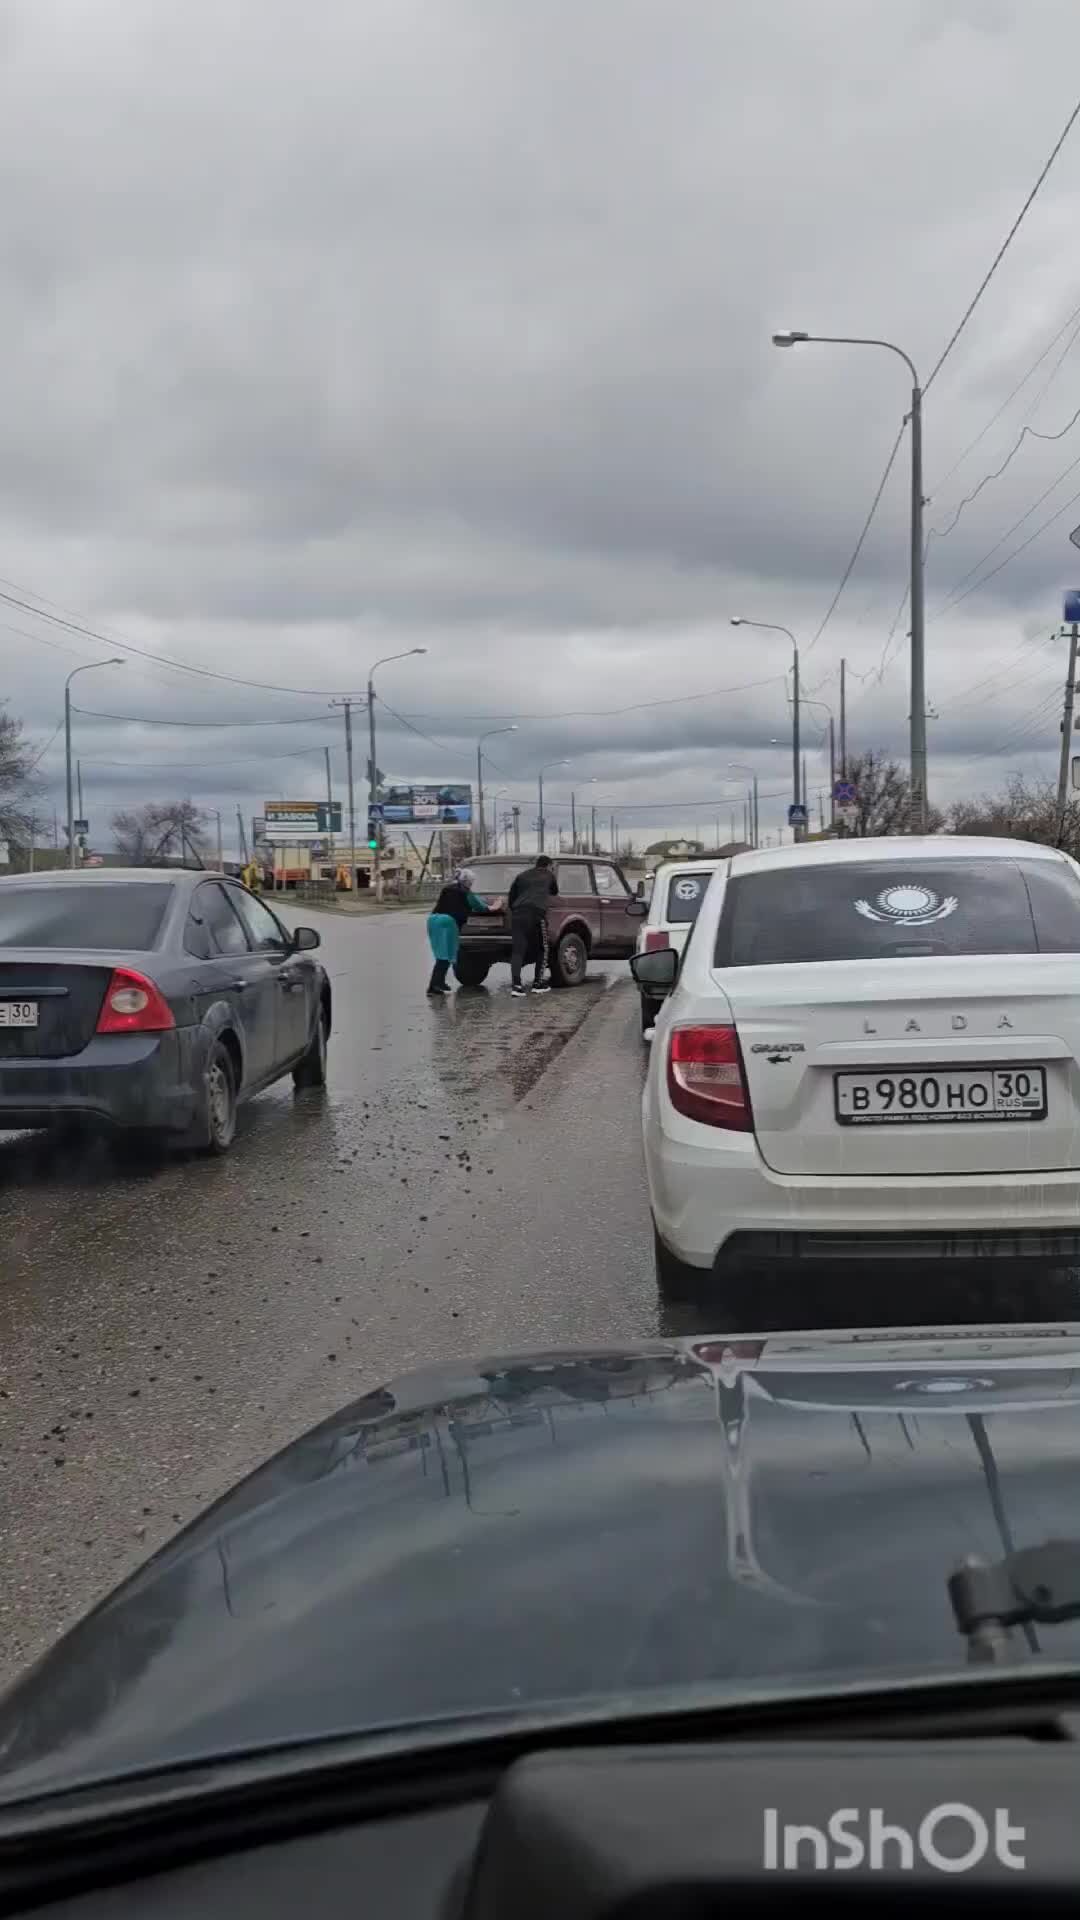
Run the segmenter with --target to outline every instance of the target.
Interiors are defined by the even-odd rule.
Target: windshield
[[[936,860],[924,862],[857,863],[734,876],[727,889],[715,949],[716,966],[730,967],[928,955],[1026,954],[1080,951],[1080,884],[1071,870],[1046,861]]]
[[[40,886],[0,890],[0,947],[145,951],[153,948],[171,895],[169,885],[120,885],[94,884],[81,887],[66,884],[50,889]]]

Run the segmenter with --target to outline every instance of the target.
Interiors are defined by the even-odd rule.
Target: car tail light
[[[114,970],[104,997],[96,1028],[97,1033],[157,1032],[175,1028],[175,1019],[168,1003],[153,982],[135,970],[121,967]]]
[[[670,1037],[668,1063],[668,1091],[677,1112],[705,1124],[730,1130],[752,1131],[753,1123],[736,1031],[730,1024],[675,1028]]]
[[[655,951],[666,949],[670,944],[669,936],[665,931],[647,931],[644,938],[644,952]]]

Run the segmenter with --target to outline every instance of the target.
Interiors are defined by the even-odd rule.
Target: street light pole
[[[378,660],[370,668],[367,683],[367,692],[369,727],[369,818],[372,822],[372,831],[377,842],[373,852],[373,875],[376,900],[382,901],[381,834],[378,823],[374,821],[373,811],[377,803],[378,777],[376,754],[376,731],[374,673],[381,666],[402,658],[424,655],[428,650],[424,647],[415,647]],[[355,849],[354,845],[354,883],[355,887]]]
[[[72,670],[65,681],[64,699],[65,754],[68,851],[68,864],[70,868],[76,868],[75,845],[71,713],[70,683],[79,673],[110,665],[122,665],[126,663],[123,657],[116,656],[105,660],[87,663]]]
[[[564,758],[551,763],[547,763],[539,770],[538,779],[538,798],[539,802],[538,817],[538,851],[542,853],[545,849],[545,828],[543,776],[546,771],[569,764],[568,760]]]
[[[477,746],[477,815],[474,825],[473,839],[475,852],[482,855],[486,850],[486,825],[484,807],[483,778],[482,766],[483,758],[483,743],[488,738],[518,730],[516,723],[504,727],[492,729],[480,736]]]
[[[798,644],[792,632],[783,625],[750,620],[735,615],[730,622],[733,626],[747,625],[756,629],[781,632],[791,641],[793,657],[792,742],[792,779],[793,803],[797,808],[801,799],[805,802],[805,794],[801,793],[800,764],[800,688]],[[801,839],[803,830],[796,826],[793,830],[795,839]]]
[[[773,344],[784,348],[806,343],[836,344],[875,347],[893,353],[905,363],[912,380],[909,420],[911,429],[910,585],[911,643],[910,770],[913,832],[925,832],[927,812],[927,776],[924,590],[922,434],[922,391],[917,370],[908,354],[892,342],[875,338],[839,336],[816,336],[799,330],[785,330],[772,334]]]
[[[750,843],[756,849],[759,844],[759,778],[755,770],[748,763],[727,762],[728,770],[741,771],[750,775],[752,782],[752,797],[750,813]]]

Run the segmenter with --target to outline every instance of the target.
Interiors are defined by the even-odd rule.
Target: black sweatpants
[[[531,961],[534,966],[534,984],[542,983],[548,954],[546,917],[534,907],[522,907],[511,913],[511,971],[513,985],[520,985],[523,967]]]

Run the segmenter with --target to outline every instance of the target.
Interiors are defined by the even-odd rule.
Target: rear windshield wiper
[[[1015,1550],[993,1564],[969,1557],[947,1582],[956,1625],[966,1638],[971,1662],[998,1663],[1009,1660],[1013,1652],[1008,1629],[1018,1626],[1024,1628],[1033,1651],[1037,1649],[1032,1630],[1036,1624],[1060,1624],[1080,1617],[1080,1540],[1051,1540],[1034,1547]]]

